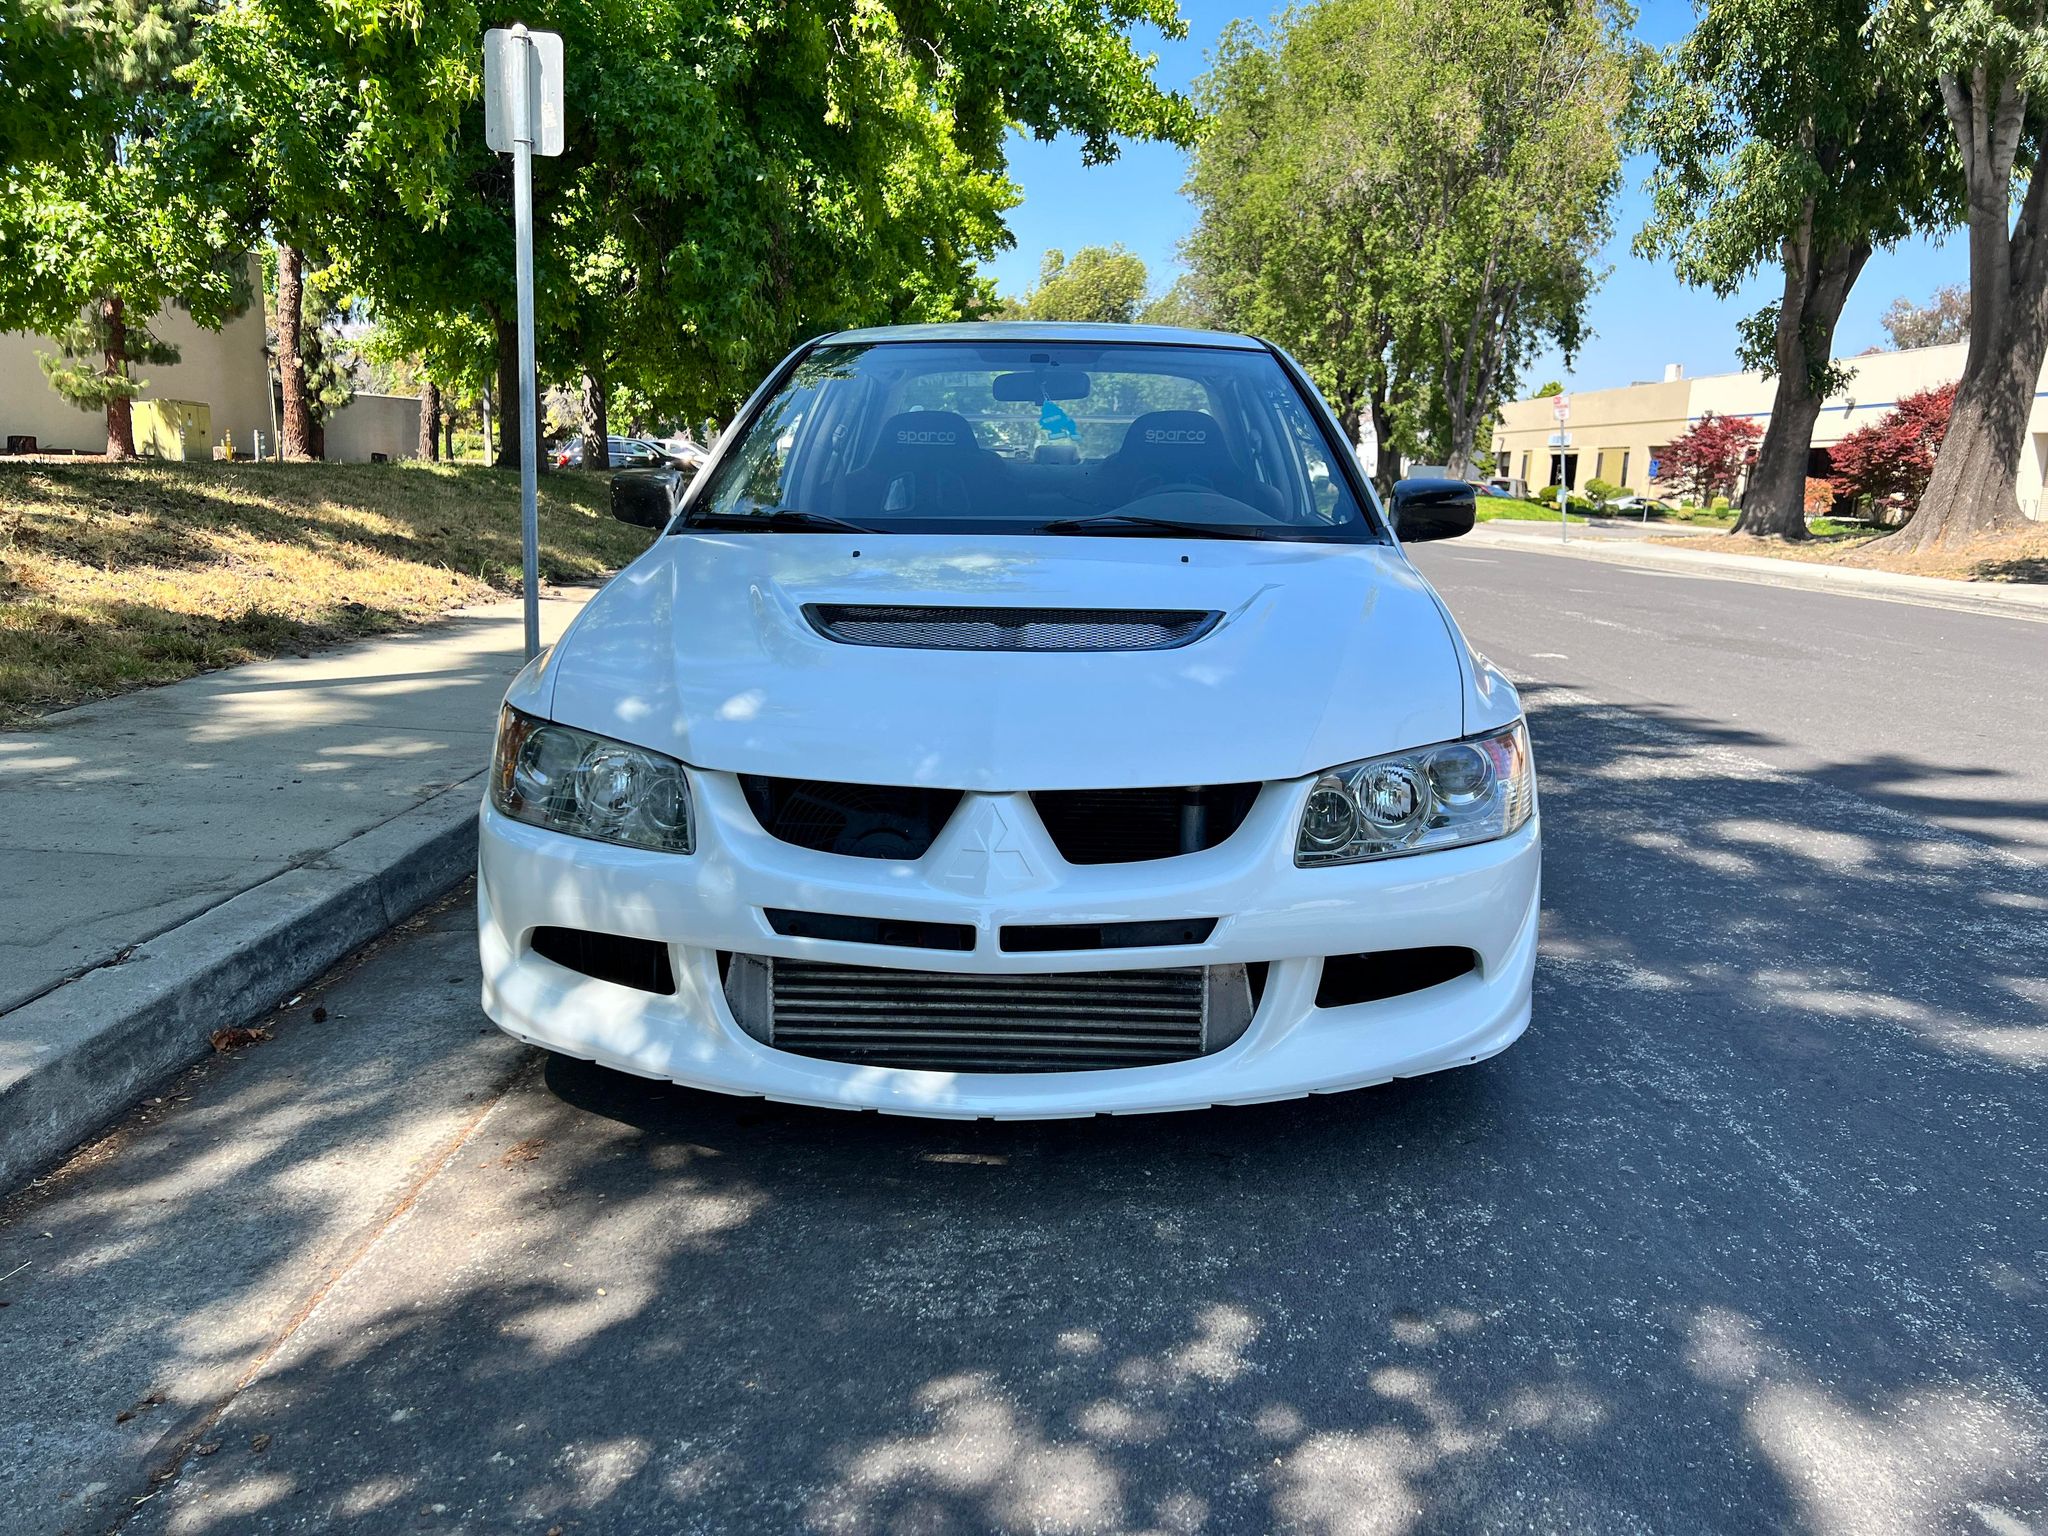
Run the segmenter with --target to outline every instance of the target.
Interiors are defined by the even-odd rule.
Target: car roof
[[[845,343],[988,341],[1065,343],[1185,345],[1238,350],[1266,350],[1265,343],[1243,334],[1165,326],[1029,321],[978,321],[972,322],[869,327],[843,331],[820,337],[821,341]]]

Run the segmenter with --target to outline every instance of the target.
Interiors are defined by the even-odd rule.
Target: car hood
[[[1357,758],[1460,736],[1470,680],[1461,662],[1464,648],[1429,587],[1395,547],[1143,537],[986,537],[694,532],[663,538],[597,595],[512,701],[563,722],[662,751],[701,768],[850,782],[916,784],[989,791],[1240,782],[1294,777]],[[1176,649],[1101,652],[931,650],[840,643],[821,634],[803,614],[814,603],[1209,610],[1224,616],[1206,635]]]

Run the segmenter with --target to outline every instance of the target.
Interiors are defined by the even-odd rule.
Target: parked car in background
[[[704,466],[710,450],[686,432],[678,432],[661,441],[660,447],[673,463],[693,474]]]
[[[621,516],[664,530],[510,686],[480,827],[478,914],[485,1012],[517,1039],[646,1077],[794,1103],[955,1118],[1036,1118],[1264,1102],[1465,1066],[1508,1048],[1530,1021],[1540,876],[1538,805],[1526,727],[1513,683],[1469,647],[1402,545],[1469,532],[1475,492],[1459,480],[1403,481],[1383,508],[1327,406],[1288,357],[1252,337],[1146,327],[979,323],[850,331],[806,344],[765,381],[673,515],[653,490],[615,502]]]
[[[663,446],[645,439],[611,435],[607,440],[609,467],[616,469],[647,466],[665,462],[669,456]],[[555,451],[552,461],[556,468],[581,468],[584,460],[584,439],[579,435],[570,438]]]
[[[1527,481],[1518,477],[1495,476],[1490,478],[1485,482],[1491,493],[1500,496],[1523,500],[1530,499]]]

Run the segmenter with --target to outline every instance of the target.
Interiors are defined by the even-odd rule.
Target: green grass
[[[1559,512],[1555,506],[1547,506],[1541,503],[1507,498],[1481,496],[1477,500],[1477,516],[1480,521],[1503,520],[1548,522],[1554,524],[1559,521]],[[1571,524],[1583,524],[1586,518],[1574,511],[1568,518]]]
[[[20,461],[0,464],[0,722],[29,720],[43,711],[228,665],[323,646],[425,622],[450,609],[517,592],[521,559],[516,472],[424,464],[140,463]],[[644,548],[651,534],[610,519],[605,477],[559,472],[540,481],[542,580],[558,582],[604,576]]]

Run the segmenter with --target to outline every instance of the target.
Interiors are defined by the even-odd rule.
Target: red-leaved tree
[[[1938,451],[1948,429],[1958,384],[1951,383],[1901,398],[1895,409],[1877,421],[1845,436],[1830,452],[1837,498],[1852,500],[1868,496],[1891,522],[1915,508],[1930,480]]]
[[[1762,427],[1753,419],[1707,413],[1671,444],[1661,457],[1659,480],[1674,483],[1682,495],[1699,504],[1708,504],[1715,496],[1731,494],[1763,433]]]

